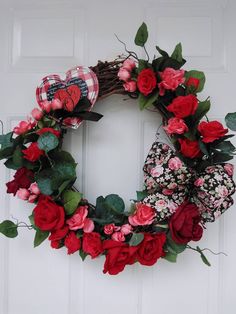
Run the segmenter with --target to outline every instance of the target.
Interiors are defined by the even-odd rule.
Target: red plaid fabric
[[[95,73],[90,69],[86,67],[80,66],[76,66],[78,67],[75,67],[66,72],[66,81],[68,81],[72,78],[79,78],[83,80],[86,84],[88,88],[88,95],[87,97],[90,101],[92,105],[93,106],[97,99],[99,91],[99,85],[97,77]]]
[[[71,69],[66,72],[66,79],[62,80],[59,75],[53,74],[54,75],[49,75],[43,78],[41,84],[37,87],[36,92],[36,99],[39,104],[45,100],[49,100],[49,89],[51,94],[52,87],[56,85],[56,89],[63,88],[67,83],[72,84],[77,84],[80,88],[83,96],[86,96],[92,104],[91,110],[97,99],[99,91],[99,87],[98,80],[95,73],[91,69],[82,66],[78,66]]]
[[[41,84],[37,87],[36,92],[36,98],[39,105],[43,100],[48,100],[47,96],[47,92],[50,87],[54,84],[62,82],[62,81],[59,75],[55,75],[49,75],[43,78]]]

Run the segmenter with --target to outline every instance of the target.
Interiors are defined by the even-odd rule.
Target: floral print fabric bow
[[[208,167],[200,173],[186,166],[175,153],[167,144],[162,143],[155,141],[149,152],[144,165],[144,183],[148,194],[142,202],[145,204],[155,208],[157,213],[157,218],[161,221],[171,216],[182,203],[187,199],[196,204],[204,222],[212,222],[229,208],[233,203],[232,195],[235,191],[235,184],[233,180],[233,165],[229,164],[214,165]]]

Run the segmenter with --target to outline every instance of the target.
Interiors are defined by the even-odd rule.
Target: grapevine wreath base
[[[188,248],[197,251],[206,264],[210,265],[202,250],[189,245],[189,241],[200,241],[207,222],[213,222],[233,204],[232,196],[235,191],[235,184],[233,180],[233,165],[227,162],[232,159],[235,153],[235,148],[229,139],[232,137],[219,121],[209,121],[206,115],[210,108],[210,98],[200,101],[197,95],[204,89],[205,77],[203,72],[194,70],[188,71],[180,68],[186,63],[182,56],[181,44],[177,45],[171,55],[157,47],[158,56],[151,61],[145,47],[148,36],[147,25],[143,23],[136,34],[135,44],[144,48],[146,59],[139,59],[136,53],[125,49],[127,54],[111,62],[99,62],[96,66],[88,68],[79,66],[67,71],[65,81],[57,75],[49,75],[43,79],[36,91],[36,96],[39,107],[32,110],[31,117],[26,121],[22,121],[12,131],[0,137],[0,159],[6,159],[5,166],[16,171],[13,180],[7,183],[7,192],[34,205],[33,212],[29,217],[30,225],[7,220],[0,223],[0,232],[6,236],[12,238],[17,236],[19,227],[25,226],[35,231],[34,247],[40,245],[45,239],[49,240],[52,248],[57,249],[66,247],[68,254],[79,253],[83,261],[88,254],[92,259],[105,254],[104,272],[115,276],[127,266],[138,262],[143,265],[150,266],[155,264],[160,257],[174,263],[179,254]],[[74,186],[76,179],[76,163],[70,153],[63,150],[63,137],[69,128],[78,128],[84,120],[99,121],[103,115],[92,111],[95,101],[113,94],[123,94],[137,100],[141,110],[151,106],[163,116],[163,128],[172,143],[174,150],[166,144],[155,141],[149,152],[144,165],[144,190],[138,192],[129,209],[125,209],[124,201],[116,194],[98,197],[95,205],[90,204]],[[226,117],[227,128],[236,131],[236,113],[229,113]]]

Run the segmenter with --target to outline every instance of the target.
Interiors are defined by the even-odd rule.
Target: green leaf
[[[226,153],[231,153],[235,152],[236,149],[234,145],[229,141],[225,141],[223,142],[222,142],[216,145],[215,148],[216,149]]]
[[[184,137],[185,137],[190,140],[192,141],[196,140],[196,135],[191,131],[193,130],[189,131],[185,133],[184,132]]]
[[[165,56],[164,60],[161,65],[159,70],[162,71],[166,68],[169,67],[170,67],[176,70],[180,69],[186,62],[185,58],[184,60],[183,58],[181,62],[180,62],[175,59],[174,59],[171,57],[168,58],[166,57]]]
[[[116,194],[111,194],[105,197],[105,203],[108,208],[115,212],[119,214],[123,213],[125,209],[125,205],[123,199],[119,196]]]
[[[144,234],[142,233],[133,233],[131,238],[129,242],[129,245],[132,246],[137,246],[142,242],[144,238]]]
[[[67,215],[70,215],[74,213],[74,212],[77,208],[80,201],[82,197],[82,195],[81,193],[70,190],[66,191],[65,191],[63,195],[64,205],[65,211]]]
[[[103,196],[99,196],[98,198],[97,196],[96,203],[96,208],[95,213],[96,211],[96,217],[102,217],[104,213],[104,210],[106,210],[104,203],[105,203],[105,198]]]
[[[14,163],[12,158],[9,158],[4,164],[7,168],[15,170],[17,170],[22,166],[16,166],[15,163]]]
[[[203,253],[203,252],[198,245],[196,248],[200,254],[202,260],[204,264],[205,264],[210,267],[211,265],[207,258],[206,257]]]
[[[37,247],[38,246],[44,241],[48,238],[49,234],[49,232],[47,231],[42,231],[38,229],[37,229],[34,240],[34,247]]]
[[[178,244],[175,242],[174,241],[171,237],[170,233],[167,234],[167,239],[166,246],[169,252],[175,254],[179,254],[183,252],[186,248],[186,244]]]
[[[225,118],[226,124],[229,129],[233,131],[236,131],[236,112],[232,113],[228,113]]]
[[[149,96],[144,96],[144,95],[140,93],[138,98],[139,104],[139,106],[140,110],[144,110],[143,109],[148,107],[154,103],[158,98],[158,93],[157,91],[153,93]]]
[[[209,157],[209,154],[206,144],[205,144],[201,141],[197,142],[199,143],[199,147],[202,153],[207,156]]]
[[[18,229],[17,231],[18,226],[19,225],[17,225],[11,221],[10,220],[7,220],[3,221],[0,225],[0,233],[1,233],[7,237],[10,238],[15,238],[18,234]]]
[[[199,102],[198,105],[197,109],[194,115],[193,116],[195,120],[195,121],[199,121],[206,115],[209,110],[211,106],[210,100],[205,100],[207,101]]]
[[[142,24],[139,28],[136,34],[135,39],[134,41],[137,46],[139,46],[143,47],[145,44],[148,38],[148,34],[147,25],[144,23],[142,23]]]
[[[143,200],[144,198],[148,196],[148,194],[146,190],[142,190],[144,191],[136,191],[137,199],[138,202]]]
[[[224,136],[219,139],[214,141],[214,145],[216,145],[226,140],[235,136],[234,134],[230,134],[225,136]]]
[[[139,58],[138,65],[138,73],[139,73],[143,70],[147,68],[148,68],[148,62],[146,60],[140,59]]]
[[[0,136],[0,141],[1,149],[7,148],[8,147],[12,147],[13,145],[12,137],[13,133],[14,132],[9,132],[9,133],[1,135]]]
[[[37,142],[40,149],[46,151],[44,152],[48,152],[54,149],[58,146],[59,142],[58,137],[51,133],[51,132],[48,132],[44,133],[39,137]]]
[[[32,226],[35,226],[34,215],[34,213],[33,213],[29,216],[28,217],[30,222]]]
[[[0,150],[0,160],[10,158],[8,157],[12,157],[14,151],[14,147],[7,147],[5,148],[4,148]]]
[[[59,197],[62,192],[67,188],[69,188],[67,187],[71,184],[71,180],[67,180],[63,182],[58,188],[58,192],[57,197]]]
[[[156,49],[159,53],[161,55],[164,57],[169,57],[168,53],[160,48],[161,47],[156,46]]]
[[[56,163],[59,162],[64,162],[75,163],[75,161],[71,154],[69,152],[65,151],[54,150],[50,152],[49,155]]]
[[[187,82],[190,77],[195,78],[199,80],[199,84],[197,88],[198,89],[194,89],[194,92],[201,92],[203,90],[205,83],[206,77],[205,79],[205,74],[203,72],[195,70],[190,70],[192,71],[185,71],[185,75],[186,81]]]
[[[177,254],[169,252],[167,252],[163,258],[168,261],[172,263],[176,263],[177,259]]]
[[[54,191],[52,184],[53,172],[51,169],[45,169],[36,175],[36,181],[39,188],[42,194],[47,195],[51,195]]]
[[[182,47],[181,43],[178,43],[175,48],[171,56],[171,58],[172,58],[181,63],[183,61],[182,52]]]
[[[81,256],[82,261],[84,261],[88,255],[89,254],[85,253],[82,249],[79,251],[80,258]]]
[[[56,163],[53,168],[53,171],[54,173],[57,177],[57,179],[55,177],[55,180],[60,179],[61,180],[64,182],[64,181],[69,180],[76,178],[76,170],[75,172],[76,165],[75,163],[67,162],[59,162],[61,163]]]
[[[19,147],[17,147],[14,152],[12,158],[12,160],[15,165],[15,166],[20,167],[24,166],[23,165],[24,160],[23,157],[22,149]]]
[[[204,254],[203,255],[202,251],[200,255],[203,262],[205,264],[210,267],[212,265],[210,263]]]
[[[233,159],[233,156],[229,155],[228,153],[224,153],[217,151],[215,153],[214,151],[213,160],[215,164],[220,163],[222,163]]]

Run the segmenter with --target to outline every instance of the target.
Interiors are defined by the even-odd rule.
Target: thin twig
[[[139,60],[137,54],[135,52],[131,51],[128,50],[126,45],[123,41],[122,42],[116,34],[114,34],[118,41],[123,44],[124,47],[126,52],[128,53],[137,60]]]

